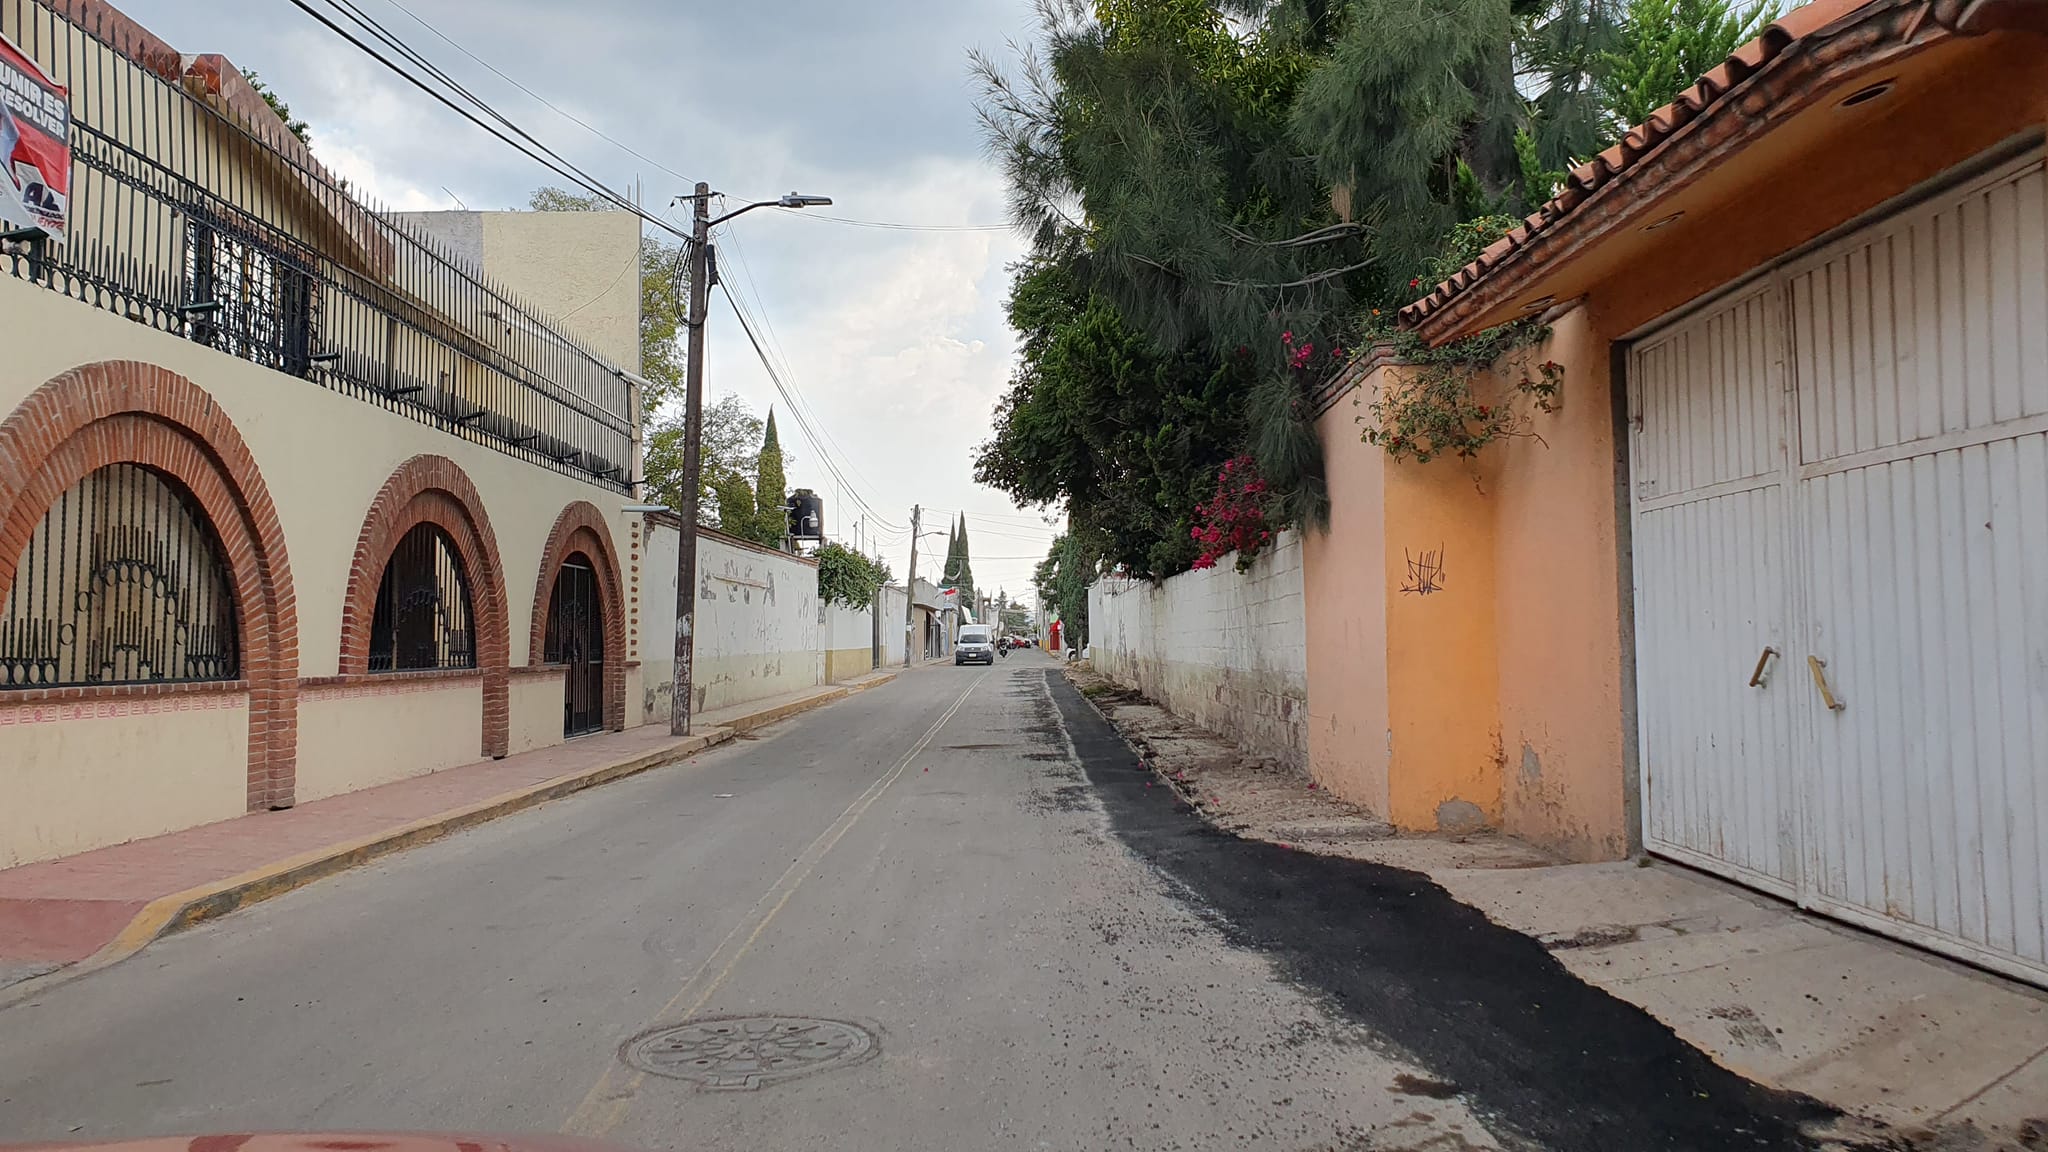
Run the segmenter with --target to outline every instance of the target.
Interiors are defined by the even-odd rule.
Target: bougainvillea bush
[[[1267,516],[1268,486],[1259,474],[1252,456],[1243,455],[1227,460],[1219,472],[1214,497],[1198,505],[1192,535],[1200,550],[1192,568],[1201,569],[1213,568],[1220,559],[1234,551],[1238,556],[1236,568],[1244,572],[1270,540],[1272,535]]]

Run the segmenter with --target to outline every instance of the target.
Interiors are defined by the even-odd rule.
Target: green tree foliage
[[[277,93],[261,80],[255,71],[251,70],[243,73],[243,78],[254,92],[259,95],[284,124],[287,129],[302,143],[311,146],[310,128],[306,122],[293,116],[288,105]]]
[[[995,435],[977,454],[976,477],[1027,504],[1064,503],[1073,527],[1068,570],[1112,564],[1139,575],[1168,576],[1193,561],[1189,516],[1229,457],[1251,454],[1271,496],[1266,518],[1276,526],[1310,524],[1323,510],[1322,459],[1306,400],[1323,371],[1288,370],[1289,348],[1346,346],[1387,333],[1392,313],[1554,193],[1570,165],[1602,149],[1618,131],[1615,99],[1668,99],[1661,76],[1714,63],[1761,19],[1731,26],[1723,0],[1038,0],[1040,35],[1014,74],[977,55],[985,142],[1009,182],[1011,216],[1033,241],[1033,256],[1017,265],[1009,313],[1021,340],[1019,365],[995,413]]]
[[[1024,635],[1029,632],[1031,621],[1029,609],[1020,604],[1005,603],[1000,606],[997,614],[1000,629],[1006,634]]]
[[[818,563],[819,596],[826,602],[856,609],[870,608],[881,587],[889,582],[892,574],[886,565],[836,543],[828,543],[819,548],[812,556]]]
[[[1037,259],[1020,268],[1008,305],[1010,322],[1021,338],[1018,366],[994,416],[994,436],[978,450],[974,477],[1027,505],[1063,502],[1087,539],[1102,541],[1100,557],[1145,576],[1165,576],[1186,569],[1197,553],[1191,537],[1193,509],[1213,491],[1216,472],[1245,436],[1243,398],[1254,376],[1248,363],[1194,352],[1164,353],[1132,328],[1106,299],[1083,289],[1067,263]]]
[[[763,544],[780,547],[787,532],[787,495],[784,468],[784,456],[779,441],[772,408],[766,420],[763,442],[758,454],[757,477],[754,489],[756,505],[753,527],[753,538]]]
[[[1605,108],[1616,134],[1642,122],[1708,71],[1721,64],[1735,49],[1757,35],[1781,13],[1777,3],[1745,4],[1740,0],[1629,0],[1625,32],[1620,47],[1602,55]]]
[[[750,477],[757,472],[759,447],[765,426],[738,395],[730,393],[704,410],[701,426],[700,491],[699,521],[724,526],[730,523],[752,526],[754,502]],[[644,464],[649,499],[673,508],[680,507],[682,482],[683,415],[679,403],[659,416],[648,430]],[[724,494],[735,479],[745,491],[745,516],[730,522]]]
[[[752,487],[744,477],[737,473],[730,473],[717,479],[710,486],[716,510],[718,528],[729,534],[750,540],[757,539],[755,499]]]
[[[1040,598],[1063,622],[1063,642],[1066,646],[1085,648],[1088,634],[1087,590],[1102,574],[1102,539],[1087,530],[1076,530],[1057,536],[1050,546],[1047,557],[1035,567],[1033,580]]]

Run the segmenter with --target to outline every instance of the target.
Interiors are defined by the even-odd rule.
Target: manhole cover
[[[878,1050],[873,1033],[852,1023],[816,1018],[773,1015],[703,1019],[650,1032],[627,1043],[621,1057],[632,1066],[654,1075],[691,1081],[713,1089],[751,1090],[825,1069],[860,1062]]]

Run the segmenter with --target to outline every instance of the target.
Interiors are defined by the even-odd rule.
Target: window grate
[[[99,469],[61,495],[41,521],[20,558],[0,618],[0,690],[96,685],[233,680],[239,672],[235,602],[220,543],[193,498],[172,480],[144,466],[123,463]]]
[[[387,564],[379,585],[372,626],[368,669],[373,672],[476,668],[469,587],[462,564],[447,533],[435,525],[423,523],[412,528],[401,540]]]

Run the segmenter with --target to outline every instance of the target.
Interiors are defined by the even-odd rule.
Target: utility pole
[[[712,219],[710,213],[711,187],[699,181],[693,196],[693,224],[690,248],[690,299],[687,319],[686,410],[681,509],[682,524],[678,572],[671,731],[676,737],[690,734],[691,721],[698,524],[701,472],[701,440],[705,329],[708,318],[708,294],[715,276],[714,255],[708,238],[711,228],[757,208],[772,206],[793,209],[832,205],[830,197],[802,195],[794,191],[775,200],[752,202]]]
[[[917,555],[918,535],[920,527],[921,506],[914,505],[911,532],[910,570],[906,585],[908,590],[906,613],[904,666],[907,670],[911,664],[911,643],[915,617],[915,588],[917,568]]]
[[[678,566],[671,727],[673,736],[689,736],[691,725],[698,526],[700,495],[702,398],[706,314],[708,310],[710,191],[708,183],[699,182],[695,187],[691,252],[686,361],[686,415],[681,504],[681,539]]]

